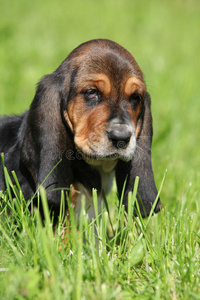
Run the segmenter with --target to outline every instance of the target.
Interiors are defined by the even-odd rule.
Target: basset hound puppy
[[[86,195],[86,205],[90,205],[92,197],[92,188],[97,189],[99,205],[103,199],[102,193],[109,194],[115,175],[118,191],[120,197],[125,183],[123,202],[127,210],[128,193],[133,190],[135,177],[139,176],[138,196],[142,217],[148,216],[157,195],[157,191],[154,180],[151,161],[152,119],[150,105],[150,97],[147,91],[142,72],[132,55],[120,45],[110,40],[99,39],[87,42],[74,49],[55,71],[51,74],[44,76],[37,86],[36,93],[29,110],[19,116],[5,116],[0,121],[0,153],[5,152],[4,162],[10,174],[13,169],[15,171],[25,199],[30,199],[35,193],[41,184],[45,187],[49,206],[54,213],[55,219],[59,215],[61,190],[71,189],[71,202],[76,212],[80,210],[82,194]],[[5,183],[3,169],[1,165],[0,170],[0,189],[5,191]],[[154,212],[160,211],[161,205],[159,199]],[[87,213],[92,217],[94,210],[92,205]]]

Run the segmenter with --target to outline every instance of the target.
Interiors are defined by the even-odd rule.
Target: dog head
[[[64,65],[70,62],[71,76],[69,81],[65,86],[66,90],[63,98],[65,99],[62,104],[63,116],[74,134],[74,140],[76,148],[80,151],[88,162],[96,164],[103,159],[114,160],[121,159],[127,161],[132,158],[136,147],[136,140],[140,134],[142,122],[144,106],[144,100],[146,93],[146,88],[141,70],[134,59],[129,52],[117,44],[107,40],[96,40],[83,44],[73,51],[68,57]],[[61,68],[63,71],[63,64]]]

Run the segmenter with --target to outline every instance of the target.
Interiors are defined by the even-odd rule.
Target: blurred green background
[[[198,196],[200,179],[199,172],[200,160],[199,156],[200,142],[199,126],[200,122],[199,110],[200,80],[200,0],[154,0],[150,1],[138,0],[79,0],[67,1],[37,0],[33,1],[25,0],[16,1],[12,0],[0,0],[0,114],[19,114],[28,108],[33,98],[36,84],[42,76],[55,70],[73,48],[85,41],[96,38],[107,38],[117,42],[129,50],[134,56],[144,73],[147,86],[152,98],[152,109],[154,124],[154,137],[152,151],[155,176],[158,188],[166,169],[168,170],[167,176],[162,192],[162,202],[169,210],[175,208],[177,203],[187,197],[192,198]]]

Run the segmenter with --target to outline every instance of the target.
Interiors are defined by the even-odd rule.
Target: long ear
[[[37,188],[42,182],[47,191],[47,196],[49,204],[54,207],[54,210],[59,209],[60,199],[60,189],[64,187],[69,187],[72,181],[72,175],[70,166],[71,162],[67,157],[67,151],[72,147],[72,143],[69,139],[66,127],[62,119],[61,110],[61,104],[63,80],[62,76],[55,72],[49,75],[46,75],[40,82],[37,89],[36,94],[30,108],[27,118],[27,123],[21,150],[21,159],[33,177]],[[66,77],[65,79],[65,88],[66,86]],[[56,188],[58,190],[51,191]]]
[[[117,165],[116,172],[116,178],[118,190],[119,195],[121,196],[125,180],[127,180],[126,183],[123,202],[127,210],[128,205],[127,201],[128,197],[128,193],[133,191],[134,184],[136,176],[139,176],[138,196],[137,196],[140,207],[140,210],[143,217],[148,216],[150,212],[157,195],[157,190],[155,184],[154,177],[152,169],[151,156],[151,147],[153,131],[152,127],[151,104],[150,97],[147,92],[145,99],[144,108],[144,116],[142,130],[137,142],[136,150],[132,161],[128,162],[119,161]],[[155,213],[159,211],[161,207],[160,200],[159,200],[155,210]]]

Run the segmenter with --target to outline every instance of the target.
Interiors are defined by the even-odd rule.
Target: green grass
[[[123,206],[118,205],[115,186],[109,198],[110,216],[105,210],[97,223],[98,227],[95,231],[100,237],[99,243],[94,236],[94,223],[90,224],[82,210],[78,231],[71,216],[68,226],[72,225],[66,241],[66,248],[61,250],[63,226],[62,221],[54,232],[46,209],[46,226],[42,226],[38,211],[28,211],[22,194],[15,188],[15,199],[9,198],[9,191],[1,196],[6,207],[0,209],[0,299],[163,299],[200,299],[200,209],[199,205],[200,161],[199,115],[200,41],[199,35],[200,21],[200,4],[198,0],[139,1],[135,0],[110,0],[38,1],[6,1],[0,0],[1,15],[0,22],[0,114],[20,113],[29,107],[34,95],[35,85],[43,75],[54,71],[71,50],[82,42],[95,38],[109,38],[121,44],[132,53],[144,72],[147,86],[152,98],[152,109],[154,124],[154,138],[152,148],[153,167],[158,188],[160,187],[166,170],[167,174],[161,191],[162,211],[148,220],[128,217],[124,225],[125,214]],[[13,213],[11,218],[5,213],[8,205]],[[44,207],[46,202],[45,193],[41,189]],[[110,218],[114,229],[114,236],[110,222]],[[131,205],[134,200],[134,195],[130,200]]]

